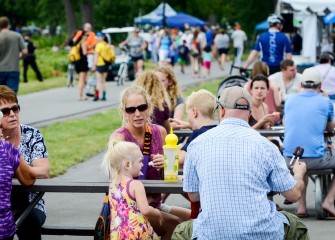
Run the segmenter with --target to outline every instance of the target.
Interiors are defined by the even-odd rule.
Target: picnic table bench
[[[34,185],[29,187],[25,187],[21,185],[17,180],[13,180],[13,191],[28,192],[40,192],[31,203],[27,207],[25,210],[17,220],[16,223],[19,227],[40,199],[41,199],[46,192],[80,193],[104,193],[108,192],[109,182],[77,182],[59,181],[51,179],[37,179]],[[69,227],[61,226],[42,226],[42,235],[65,235],[88,236],[94,236],[94,226],[86,227],[77,227],[73,226]],[[166,182],[162,180],[142,180],[144,186],[147,193],[183,193],[181,181],[177,182]],[[102,207],[102,200],[101,205]]]

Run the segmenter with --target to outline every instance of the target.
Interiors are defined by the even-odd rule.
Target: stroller
[[[237,86],[243,87],[248,80],[246,77],[237,75],[233,75],[233,76],[228,77],[222,81],[219,85],[218,92],[217,91],[217,96],[220,96],[223,89],[228,87]]]
[[[128,50],[126,47],[122,47],[124,48],[121,48],[121,54],[119,57],[121,60],[120,66],[116,77],[117,82],[117,86],[123,85],[126,80],[129,80],[128,71],[128,63],[130,59]]]

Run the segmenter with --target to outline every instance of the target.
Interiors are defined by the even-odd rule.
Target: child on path
[[[111,210],[111,239],[161,239],[154,231],[147,218],[156,218],[160,225],[162,225],[163,219],[161,212],[159,210],[149,206],[143,184],[139,180],[135,180],[132,178],[140,176],[141,172],[143,156],[140,149],[135,143],[122,141],[117,141],[111,138],[109,142],[107,152],[102,163],[102,167],[110,177],[111,182],[109,188],[109,199]]]
[[[181,149],[179,156],[179,164],[183,166],[185,159],[186,155],[188,146],[193,140],[203,133],[217,125],[213,125],[214,110],[216,106],[216,100],[214,95],[206,90],[202,89],[192,93],[187,99],[186,103],[186,107],[188,122],[183,121],[176,119],[171,119],[171,121],[176,123],[179,128],[189,128],[193,130],[193,132],[190,136],[185,144]],[[200,210],[200,202],[191,202],[191,219],[197,218]]]
[[[181,69],[181,73],[185,73],[184,69],[188,62],[189,49],[186,44],[186,40],[183,40],[181,45],[178,48],[178,62],[180,65]]]
[[[212,49],[210,45],[206,45],[203,50],[203,77],[205,78],[209,78],[210,74],[211,63],[212,57]]]

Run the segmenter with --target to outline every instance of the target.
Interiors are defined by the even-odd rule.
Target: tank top
[[[158,125],[154,124],[149,124],[151,129],[152,134],[151,141],[151,154],[163,154],[163,144],[162,142],[160,130]],[[146,176],[147,176],[146,180],[158,180],[163,179],[163,171],[162,169],[158,170],[152,166],[147,165],[147,172]],[[132,142],[138,145],[143,153],[144,148],[142,144],[141,146],[125,127],[122,127],[115,131],[125,137],[125,141]],[[150,204],[149,205],[155,208],[159,208],[161,204],[161,194],[153,193],[151,194],[147,194],[147,198],[148,198]],[[148,163],[152,161],[152,160],[151,156],[150,159]]]
[[[251,127],[257,123],[258,121],[251,115],[250,114],[248,122]],[[263,111],[263,112],[265,116],[265,111],[263,103],[262,105]]]
[[[160,239],[154,231],[147,218],[140,212],[136,199],[130,194],[129,189],[129,185],[132,180],[127,181],[129,182],[122,182],[115,185],[109,187],[109,197],[111,212],[111,239]]]

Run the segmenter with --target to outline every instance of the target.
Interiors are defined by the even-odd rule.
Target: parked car
[[[120,77],[120,66],[125,63],[127,64],[127,79],[130,80],[134,80],[135,78],[133,63],[130,57],[129,57],[127,49],[125,48],[120,49],[119,47],[115,46],[114,45],[114,49],[116,56],[115,61],[111,66],[110,64],[109,71],[107,77],[107,81],[112,81],[117,80],[118,77]],[[125,33],[133,32],[135,28],[133,27],[126,27],[122,28],[110,28],[102,30],[102,31],[106,36],[108,42],[110,43],[112,42],[110,34],[114,34]]]

